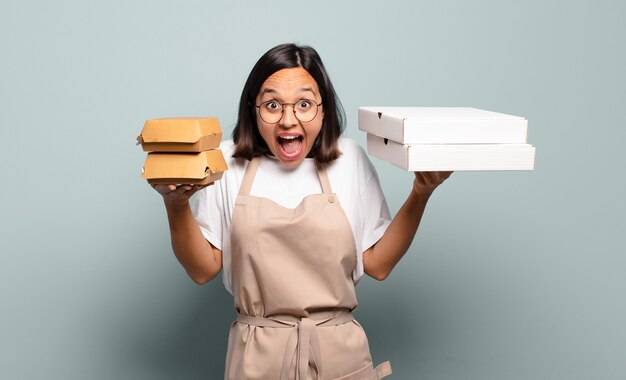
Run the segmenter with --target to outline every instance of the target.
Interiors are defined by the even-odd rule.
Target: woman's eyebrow
[[[278,94],[278,91],[272,88],[266,88],[261,91],[260,96],[262,97],[266,94]],[[313,95],[317,95],[316,94],[312,87],[308,87],[304,88],[300,88],[296,91],[301,92],[309,92],[313,94]]]
[[[300,88],[299,91],[302,92],[310,92],[314,95],[316,95],[315,91],[312,88],[308,87],[306,88]]]

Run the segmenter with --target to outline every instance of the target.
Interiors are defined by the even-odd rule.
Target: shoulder
[[[235,151],[235,146],[233,140],[225,140],[220,143],[219,148],[221,151],[228,166],[229,172],[232,168],[234,172],[235,171],[245,169],[246,163],[247,161],[244,159],[234,158],[233,155]]]
[[[341,155],[336,161],[337,161],[335,166],[345,168],[347,166],[360,172],[364,172],[368,173],[372,171],[373,167],[364,149],[355,141],[349,138],[340,138],[338,142]]]
[[[233,141],[231,140],[225,140],[220,143],[220,144],[219,148],[222,152],[227,162],[227,163],[231,163],[228,161],[233,161],[234,159],[232,156],[234,152],[235,146]]]
[[[338,142],[339,149],[341,153],[340,157],[336,161],[340,163],[352,165],[357,165],[361,166],[364,161],[369,161],[365,152],[361,146],[355,141],[349,138],[340,138]]]
[[[220,143],[219,150],[221,151],[228,168],[224,173],[222,179],[215,182],[216,186],[209,186],[207,192],[215,191],[220,196],[224,196],[231,197],[236,196],[247,165],[247,160],[233,157],[235,146],[232,140],[225,140]]]
[[[326,168],[334,188],[338,189],[345,184],[345,190],[352,194],[359,189],[358,192],[375,174],[375,170],[363,148],[354,140],[347,138],[340,138],[338,142],[341,155]]]
[[[365,153],[361,146],[355,141],[349,138],[341,137],[338,141],[339,148],[342,153],[342,156],[345,155],[349,157],[355,156],[359,157],[365,155]]]

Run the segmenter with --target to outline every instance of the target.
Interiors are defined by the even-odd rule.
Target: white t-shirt
[[[355,284],[363,274],[362,254],[379,240],[391,221],[389,210],[381,189],[377,173],[362,148],[350,139],[339,138],[339,147],[342,155],[326,167],[332,191],[336,194],[352,228],[357,250],[357,266],[352,273]],[[223,251],[223,280],[226,288],[231,294],[231,238],[230,234],[233,211],[248,160],[232,158],[234,148],[233,141],[223,141],[220,146],[229,168],[221,180],[195,194],[191,200],[191,207],[204,236],[212,245]],[[295,208],[305,196],[322,192],[321,186],[313,159],[307,158],[297,168],[286,168],[273,157],[263,156],[261,160],[250,191],[250,195],[268,198],[284,207]]]

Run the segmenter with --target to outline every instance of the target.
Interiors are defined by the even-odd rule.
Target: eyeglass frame
[[[291,105],[293,112],[295,118],[302,123],[306,123],[310,122],[316,118],[319,111],[319,107],[323,105],[323,102],[319,103],[316,100],[304,98],[298,100],[298,102],[303,101],[308,101],[316,105],[316,113],[311,119],[307,121],[303,121],[297,116],[295,108],[295,103],[280,103],[275,100],[269,100],[262,102],[258,105],[255,104],[255,106],[259,111],[259,116],[265,123],[272,124],[276,124],[280,122],[284,116],[285,106]],[[261,105],[262,107],[264,103],[275,102],[281,106],[281,117],[277,121],[273,123],[265,121],[262,117],[260,111]]]

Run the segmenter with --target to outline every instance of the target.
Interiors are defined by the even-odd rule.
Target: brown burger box
[[[200,152],[218,148],[222,137],[222,131],[218,119],[213,117],[200,118],[184,117],[178,118],[164,118],[147,120],[145,123],[141,133],[137,138],[138,143],[142,145],[142,149],[147,152]]]
[[[192,184],[203,185],[211,183],[222,178],[223,172],[228,169],[221,150],[215,149],[196,153],[169,153],[153,152],[148,154],[144,164],[142,176],[151,184]]]

